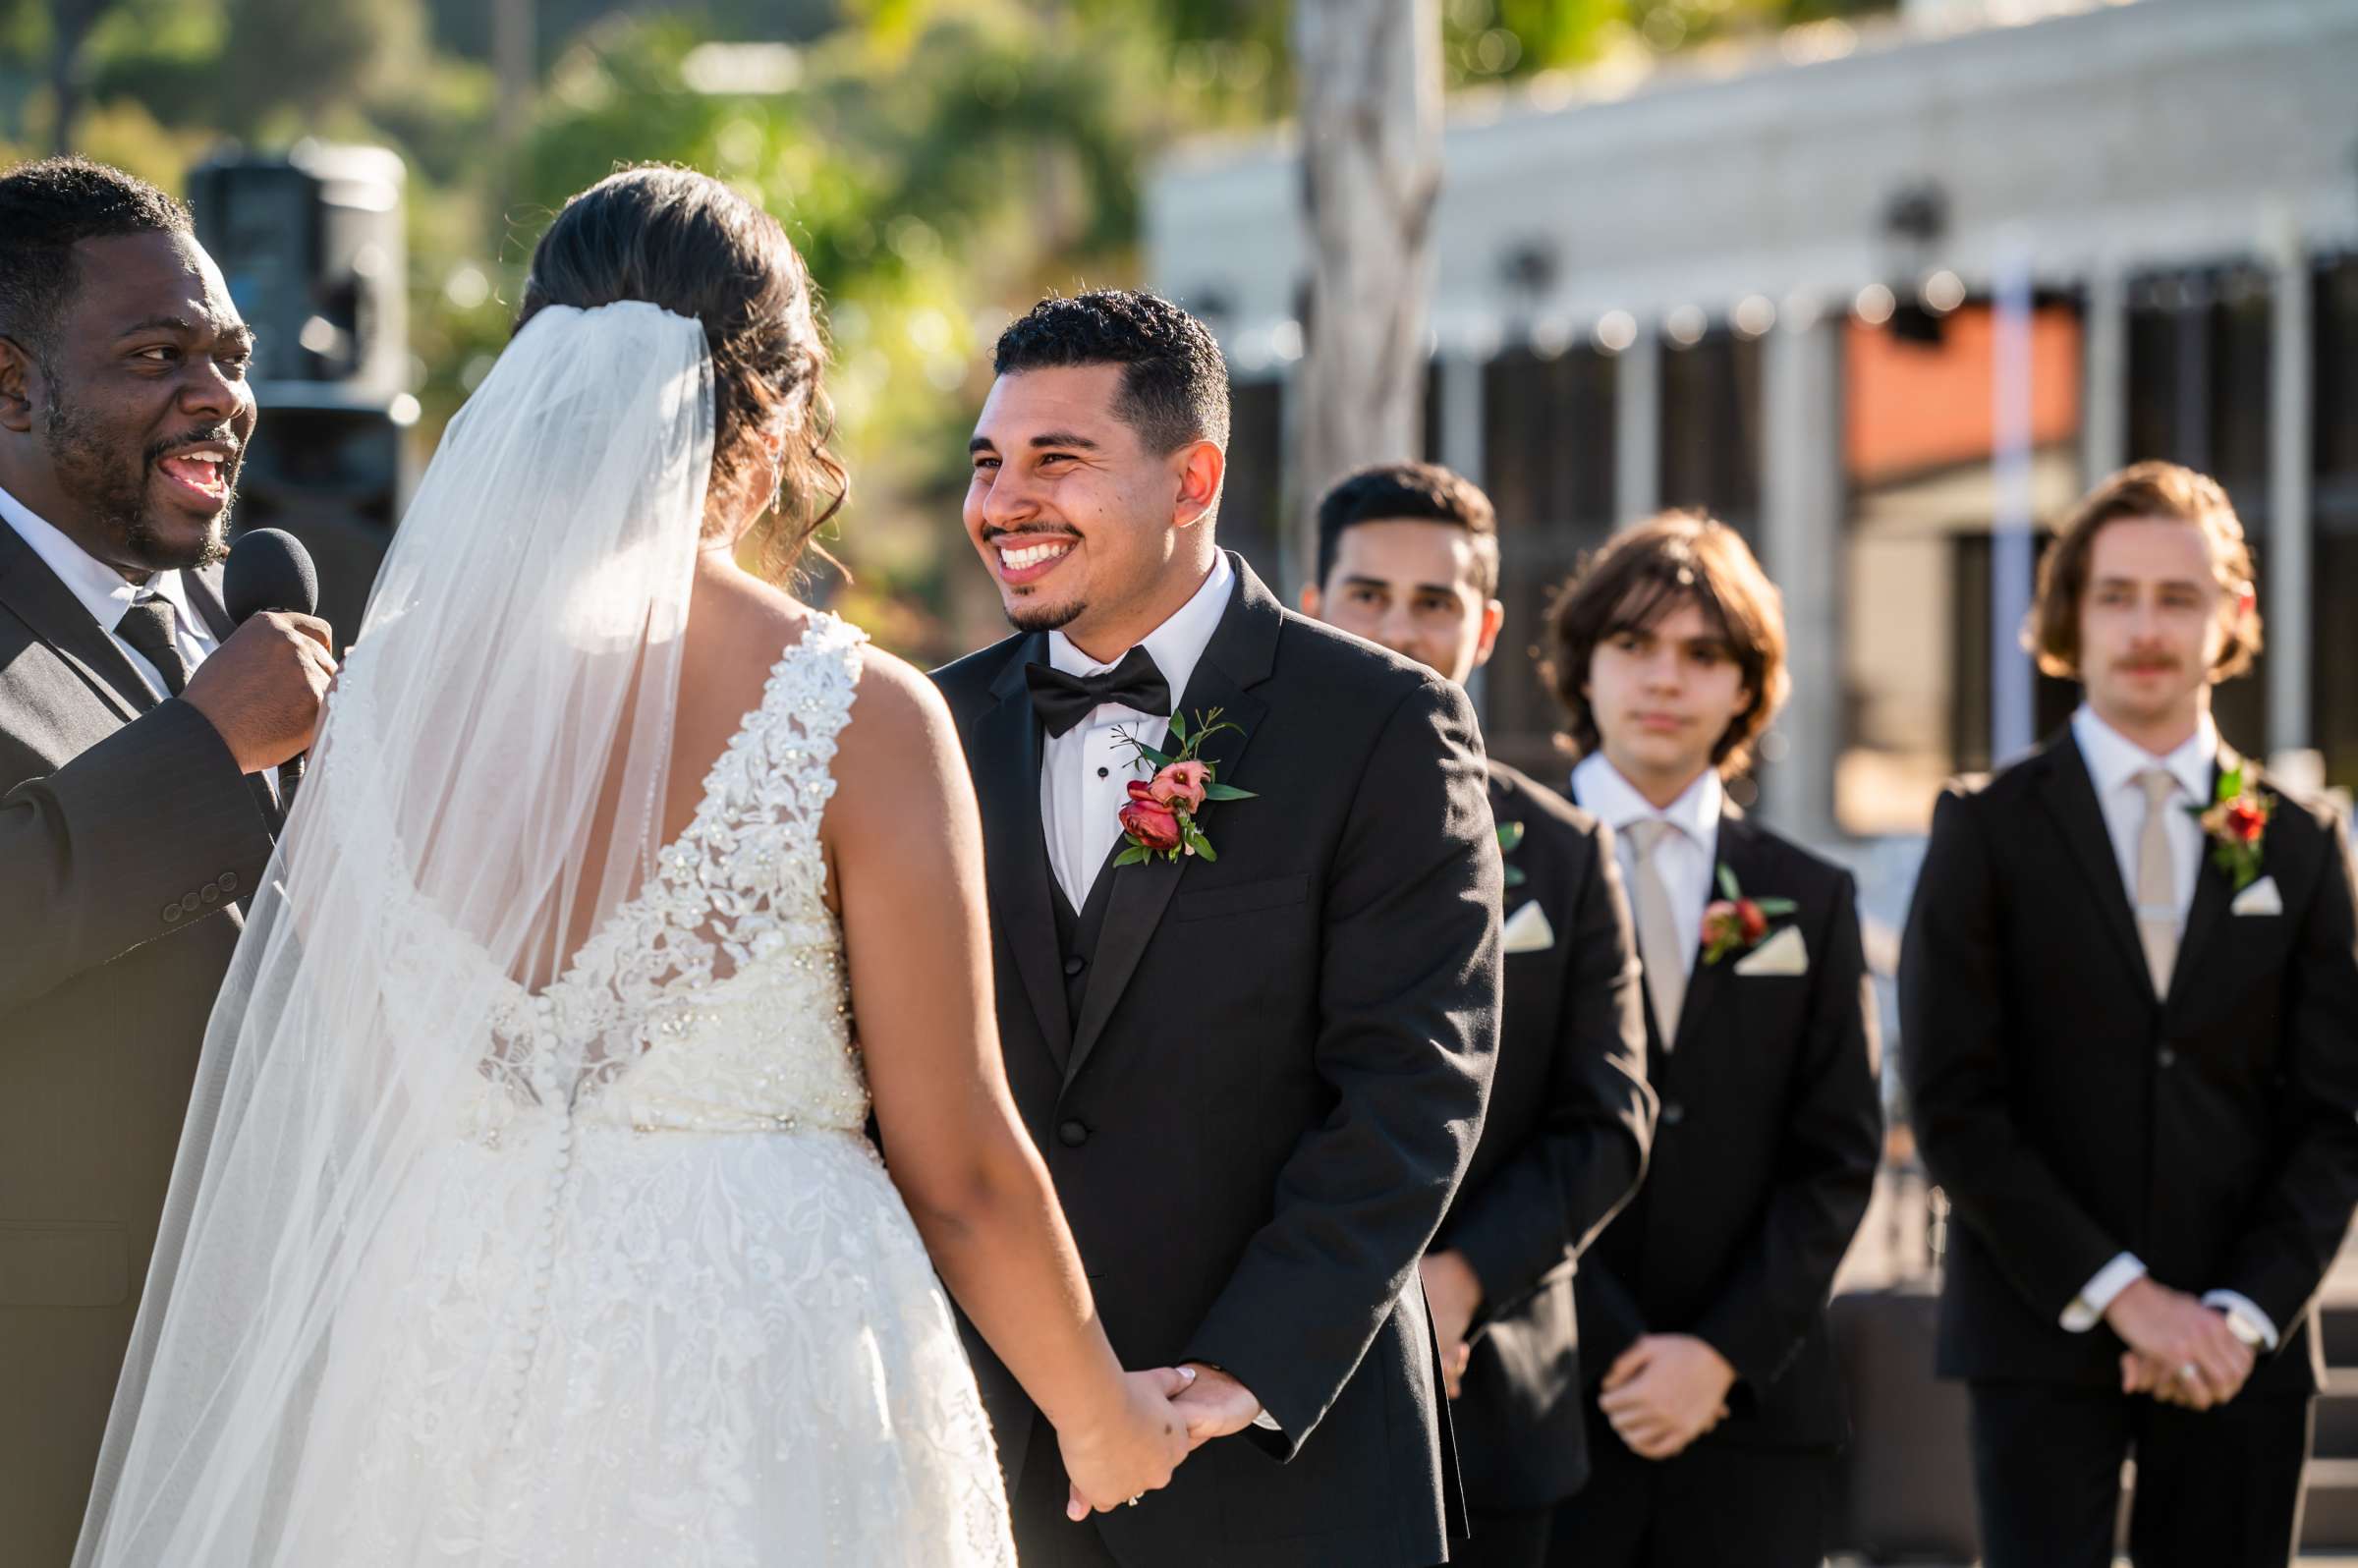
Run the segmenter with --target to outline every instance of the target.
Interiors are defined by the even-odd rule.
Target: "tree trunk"
[[[1297,585],[1313,574],[1315,500],[1330,482],[1360,465],[1421,457],[1428,359],[1429,225],[1439,187],[1441,96],[1437,0],[1296,0],[1292,33],[1300,92],[1304,208],[1311,267],[1287,508],[1285,562]]]

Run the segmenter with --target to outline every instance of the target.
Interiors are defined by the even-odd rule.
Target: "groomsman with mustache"
[[[1420,1268],[1440,1348],[1472,1520],[1472,1539],[1451,1549],[1456,1568],[1543,1568],[1555,1503],[1577,1490],[1589,1473],[1573,1278],[1579,1260],[1638,1186],[1654,1127],[1655,1101],[1645,1083],[1645,1033],[1634,936],[1608,829],[1550,790],[1492,757],[1487,787],[1506,859],[1505,990],[1491,1101],[1468,1174]],[[1492,654],[1503,620],[1495,515],[1483,491],[1443,467],[1404,462],[1368,468],[1337,483],[1319,504],[1319,581],[1303,590],[1304,611],[1420,662],[1460,686]]]
[[[1939,800],[1902,952],[1901,988],[1907,1074],[1923,1154],[1956,1208],[1937,1343],[1940,1372],[1970,1383],[1978,1505],[1989,1568],[2099,1568],[2111,1562],[2123,1458],[2137,1462],[2130,1549],[2138,1568],[2284,1564],[2293,1556],[2320,1352],[2313,1303],[2358,1201],[2358,922],[2347,833],[2337,813],[2288,796],[2223,743],[2211,716],[2211,687],[2247,669],[2261,643],[2251,556],[2228,497],[2210,477],[2152,462],[2116,473],[2082,502],[2044,561],[2031,640],[2045,670],[2083,682],[2086,700],[2066,730],[1979,787],[1955,785]]]
[[[1725,797],[1787,691],[1779,596],[1734,530],[1695,513],[1668,513],[1625,531],[1590,559],[1555,605],[1547,631],[1550,668],[1579,760],[1570,780],[1577,804],[1611,825],[1635,912],[1650,1028],[1647,1062],[1661,1106],[1645,1185],[1582,1260],[1576,1282],[1584,1369],[1600,1377],[1589,1415],[1590,1482],[1557,1511],[1548,1562],[1573,1568],[1820,1568],[1847,1416],[1825,1311],[1834,1274],[1865,1212],[1881,1147],[1877,1030],[1851,875],[1746,817]]]

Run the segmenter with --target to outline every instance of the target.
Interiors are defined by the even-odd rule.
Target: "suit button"
[[[1066,977],[1078,977],[1087,966],[1087,961],[1084,957],[1077,955],[1066,957],[1063,968]]]
[[[161,917],[166,924],[176,923],[181,917],[183,913],[179,904],[175,901],[164,906]]]
[[[1068,1119],[1059,1124],[1057,1131],[1058,1140],[1066,1148],[1077,1148],[1085,1145],[1090,1136],[1090,1130],[1086,1124],[1076,1119]]]
[[[193,914],[196,912],[200,905],[199,895],[193,890],[184,895],[180,903],[184,914]]]
[[[224,894],[235,894],[240,884],[240,879],[234,871],[225,871],[217,878],[218,886]]]
[[[2177,1058],[2173,1047],[2164,1044],[2157,1051],[2157,1062],[2162,1068],[2168,1068],[2174,1065]]]
[[[203,904],[208,906],[217,903],[221,895],[218,884],[208,882],[200,891]]]
[[[1676,1125],[1683,1121],[1684,1109],[1682,1102],[1668,1101],[1660,1106],[1659,1121],[1665,1125]]]

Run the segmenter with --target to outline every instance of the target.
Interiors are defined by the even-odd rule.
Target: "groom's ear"
[[[1224,476],[1225,454],[1219,446],[1207,439],[1187,443],[1172,454],[1176,489],[1173,502],[1173,525],[1180,528],[1191,527],[1210,516],[1216,504]]]

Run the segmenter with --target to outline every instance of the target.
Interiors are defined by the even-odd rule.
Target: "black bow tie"
[[[1028,663],[1024,672],[1034,707],[1050,736],[1061,736],[1083,722],[1097,705],[1112,703],[1154,715],[1168,716],[1173,700],[1166,680],[1144,645],[1133,647],[1115,668],[1095,675],[1074,676],[1040,663]]]

